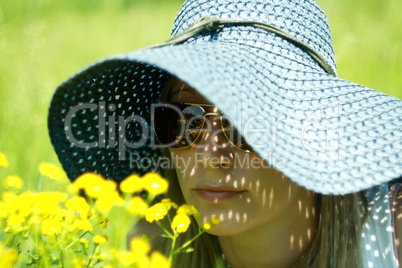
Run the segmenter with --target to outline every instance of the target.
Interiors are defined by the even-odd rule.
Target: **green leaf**
[[[194,251],[194,249],[192,248],[187,248],[187,249],[183,251],[186,253],[190,253]]]
[[[141,238],[143,238],[141,239],[147,242],[151,241],[150,240],[149,236],[145,234],[142,234]]]
[[[159,236],[166,238],[172,239],[172,237],[167,235],[168,234],[162,234]]]

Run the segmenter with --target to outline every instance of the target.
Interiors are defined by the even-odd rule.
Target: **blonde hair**
[[[320,206],[319,211],[319,222],[316,236],[308,252],[295,267],[362,267],[361,250],[360,240],[363,226],[367,212],[367,199],[362,191],[357,193],[349,194],[344,196],[322,195],[318,195],[319,202]]]

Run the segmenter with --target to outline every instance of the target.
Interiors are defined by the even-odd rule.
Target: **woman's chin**
[[[234,229],[230,229],[222,227],[214,226],[215,227],[210,227],[212,228],[206,231],[209,234],[217,236],[232,236],[237,234],[238,233],[233,230]]]
[[[247,224],[232,221],[228,220],[223,220],[223,221],[207,230],[205,231],[208,233],[212,235],[219,236],[231,236],[239,234],[244,232],[247,231]]]

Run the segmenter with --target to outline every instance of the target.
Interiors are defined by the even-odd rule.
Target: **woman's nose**
[[[203,159],[204,166],[208,168],[228,168],[234,166],[234,159],[232,151],[228,147],[232,146],[229,141],[224,134],[222,129],[220,116],[207,116],[202,134],[199,138],[198,146],[201,146],[201,152]]]
[[[220,149],[225,149],[231,145],[229,141],[225,135],[221,123],[221,116],[206,116],[202,134],[200,138],[200,144],[204,146],[204,150],[209,150],[216,151]]]

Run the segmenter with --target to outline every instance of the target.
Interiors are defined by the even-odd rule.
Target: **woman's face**
[[[314,216],[314,194],[298,186],[286,178],[282,174],[265,163],[256,153],[243,151],[231,145],[221,130],[220,116],[207,116],[212,128],[203,132],[193,145],[182,149],[169,149],[175,164],[175,168],[181,189],[186,203],[194,205],[201,214],[201,224],[210,221],[213,216],[218,216],[221,220],[220,224],[211,228],[208,232],[220,236],[237,234],[272,224],[291,213]],[[171,84],[172,88],[171,102],[182,102],[200,104],[210,104],[207,100],[192,88],[178,80],[172,80]]]

